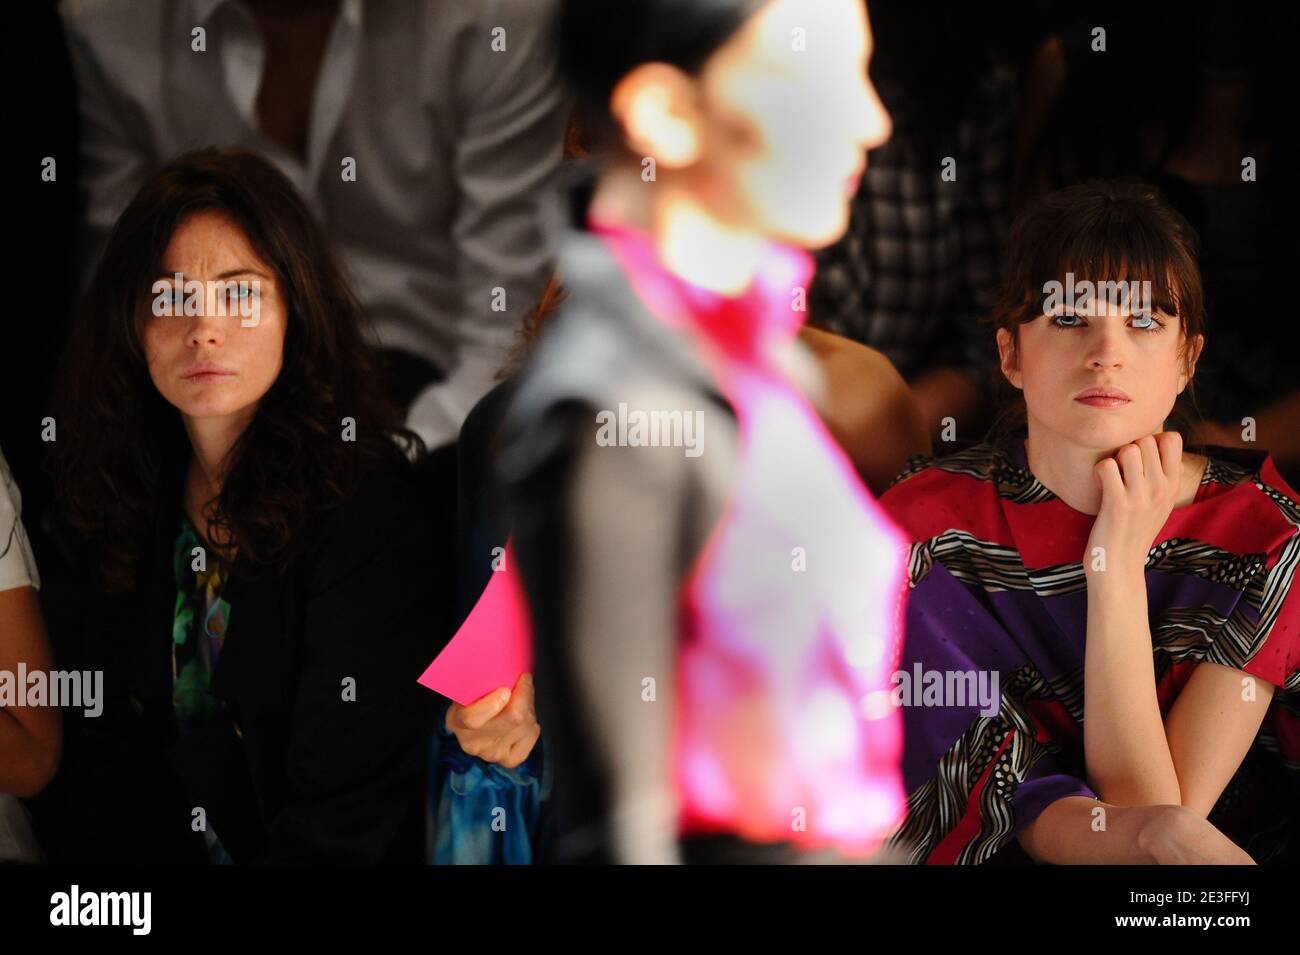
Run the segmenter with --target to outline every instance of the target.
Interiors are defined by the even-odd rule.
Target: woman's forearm
[[[1166,736],[1156,692],[1145,580],[1140,568],[1114,566],[1090,574],[1087,590],[1087,623],[1084,678],[1084,734],[1087,775],[1095,791],[1108,802],[1124,806],[1180,804],[1180,788]]]
[[[1148,807],[1132,807],[1112,805],[1084,796],[1070,796],[1055,801],[1020,832],[1019,840],[1023,849],[1036,862],[1054,864],[1152,864],[1155,860],[1143,843],[1142,830],[1150,815]]]
[[[1116,806],[1082,796],[1069,796],[1052,803],[1020,832],[1019,841],[1028,855],[1037,862],[1055,864],[1255,864],[1253,859],[1217,828],[1193,810],[1179,805]]]
[[[57,767],[57,754],[48,741],[27,730],[23,724],[9,711],[0,709],[0,792],[27,798],[35,795],[50,781]]]
[[[24,706],[0,709],[0,792],[29,797],[40,791],[53,777],[59,762],[62,740],[60,710],[52,706]],[[0,590],[0,670],[16,675],[20,661],[31,671],[49,670],[54,664],[35,589],[29,586]]]

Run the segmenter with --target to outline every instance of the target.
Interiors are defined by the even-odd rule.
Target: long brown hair
[[[1040,197],[1013,222],[1008,241],[1000,291],[988,321],[995,329],[1005,329],[1012,334],[1013,349],[1018,343],[1018,328],[1043,315],[1045,283],[1062,280],[1067,271],[1090,281],[1150,282],[1153,307],[1179,317],[1180,357],[1190,375],[1191,341],[1205,330],[1204,299],[1197,258],[1199,242],[1195,232],[1183,216],[1166,203],[1155,186],[1139,179],[1090,180]],[[1026,411],[1022,394],[998,371],[1001,411],[986,440],[999,445],[1024,434]],[[1190,379],[1169,420],[1186,438],[1197,413]]]
[[[159,394],[150,378],[139,332],[150,289],[174,231],[186,217],[203,210],[219,210],[239,226],[255,251],[273,270],[288,307],[282,369],[232,450],[223,487],[208,511],[219,559],[236,543],[239,564],[283,566],[312,512],[335,505],[347,495],[365,468],[402,455],[395,438],[410,452],[423,449],[417,436],[405,429],[384,391],[377,366],[362,336],[362,313],[315,222],[290,182],[267,161],[248,151],[205,149],[183,155],[164,166],[144,184],[114,226],[82,306],[56,389],[58,431],[51,458],[56,493],[69,524],[92,544],[97,567],[110,590],[133,585],[136,561],[146,551],[160,495],[182,475],[190,448],[178,411]],[[342,440],[346,417],[355,420],[355,441]]]

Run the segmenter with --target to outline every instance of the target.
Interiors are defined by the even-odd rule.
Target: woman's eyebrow
[[[216,276],[214,280],[222,280],[242,275],[252,275],[269,281],[272,277],[261,271],[253,268],[236,268],[238,269],[228,270]]]
[[[238,268],[225,271],[214,277],[213,281],[219,281],[242,275],[252,275],[270,281],[271,276],[257,269],[249,267],[250,268]],[[174,278],[177,272],[173,271],[161,271],[156,274],[156,279],[169,279]],[[184,278],[184,273],[180,273]]]

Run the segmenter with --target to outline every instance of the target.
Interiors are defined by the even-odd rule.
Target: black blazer
[[[199,806],[235,862],[421,862],[424,857],[424,796],[434,695],[415,680],[447,639],[449,541],[435,540],[429,500],[403,459],[367,477],[345,502],[312,520],[284,573],[232,574],[223,596],[232,604],[229,628],[212,682],[213,693],[226,701],[225,717],[199,737],[179,738],[171,702],[171,623],[176,590],[170,561],[181,518],[179,483],[162,497],[150,550],[133,593],[113,600],[87,594],[88,572],[74,556],[48,574],[43,592],[60,668],[104,670],[104,713],[95,719],[65,709],[65,754],[59,776],[33,806],[40,840],[52,862],[206,862],[194,809]],[[347,679],[354,681],[355,700],[344,699]]]

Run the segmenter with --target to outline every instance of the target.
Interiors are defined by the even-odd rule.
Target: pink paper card
[[[520,675],[531,670],[531,635],[526,601],[521,585],[514,572],[514,555],[507,545],[505,568],[493,573],[488,585],[468,617],[452,639],[418,679],[419,683],[463,705],[470,705],[487,694],[501,688],[511,689]]]

